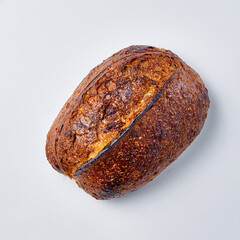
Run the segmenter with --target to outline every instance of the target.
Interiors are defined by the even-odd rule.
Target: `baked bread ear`
[[[46,154],[49,161],[54,168],[74,179],[80,187],[97,199],[108,199],[122,196],[137,189],[150,181],[176,159],[196,137],[201,130],[206,119],[209,106],[209,99],[207,90],[198,74],[177,56],[170,51],[149,46],[131,46],[120,51],[110,57],[94,68],[80,84],[61,110],[48,133],[46,145]]]

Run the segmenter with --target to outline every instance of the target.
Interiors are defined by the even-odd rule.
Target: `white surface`
[[[114,240],[127,239],[202,240],[223,239],[240,240],[240,223],[240,159],[239,155],[240,139],[240,101],[239,84],[240,34],[239,28],[240,16],[239,11],[240,5],[238,0],[166,1],[114,1],[44,0],[39,1],[27,0],[0,0],[0,98],[1,107],[0,130],[1,161],[0,172],[0,239],[99,239]],[[45,140],[47,132],[60,109],[82,79],[91,69],[113,53],[132,44],[145,44],[170,49],[180,56],[201,75],[209,91],[211,105],[208,118],[201,134],[176,162],[145,187],[121,199],[106,201],[97,201],[78,188],[74,182],[53,170],[47,161],[45,155]]]

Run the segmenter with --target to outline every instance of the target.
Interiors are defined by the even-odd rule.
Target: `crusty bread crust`
[[[199,133],[203,126],[209,105],[208,93],[199,75],[172,52],[162,49],[146,46],[132,46],[118,52],[93,69],[77,88],[62,109],[53,124],[48,134],[46,146],[46,153],[49,161],[55,169],[75,179],[80,187],[97,199],[108,199],[124,195],[137,189],[150,181],[180,155]]]

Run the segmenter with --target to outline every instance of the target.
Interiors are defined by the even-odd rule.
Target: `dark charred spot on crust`
[[[123,122],[119,121],[115,122],[113,122],[107,125],[105,130],[103,131],[108,132],[110,131],[114,128],[118,128],[123,126],[125,124]]]
[[[71,137],[72,133],[69,129],[66,129],[65,133],[64,131],[64,136],[67,137]]]
[[[115,114],[118,110],[117,107],[112,104],[109,104],[105,110],[105,117],[108,117]]]
[[[69,129],[67,128],[64,133],[64,136],[67,138],[72,138],[73,140],[74,142],[76,137],[76,132],[71,129]]]
[[[61,168],[56,164],[52,164],[52,167],[57,171],[60,173],[63,173]]]
[[[89,129],[90,127],[90,125],[88,125],[84,124],[81,120],[76,124],[77,128],[82,128]]]
[[[156,85],[157,83],[157,82],[151,79],[144,75],[143,75],[140,77],[148,82],[152,83],[150,84]]]
[[[119,188],[121,185],[121,183],[119,179],[117,178],[115,178],[110,181],[104,184],[103,188],[101,192],[101,194],[104,200],[105,199],[109,199],[113,197],[119,190]]]

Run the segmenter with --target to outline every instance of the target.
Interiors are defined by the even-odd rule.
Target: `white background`
[[[32,0],[0,0],[0,131],[0,239],[88,239],[120,240],[124,239],[203,240],[240,240],[240,234],[240,105],[239,79],[240,63],[240,32],[239,28],[240,16],[240,5],[238,0],[166,1],[128,1]],[[46,135],[57,113],[79,83],[93,67],[118,50],[133,44],[145,44],[170,49],[181,57],[201,75],[208,89],[211,102],[208,119],[202,132],[190,147],[169,167],[152,182],[136,192],[120,199],[105,201],[97,201],[76,186],[75,182],[53,170],[47,161],[45,155],[45,143]]]

